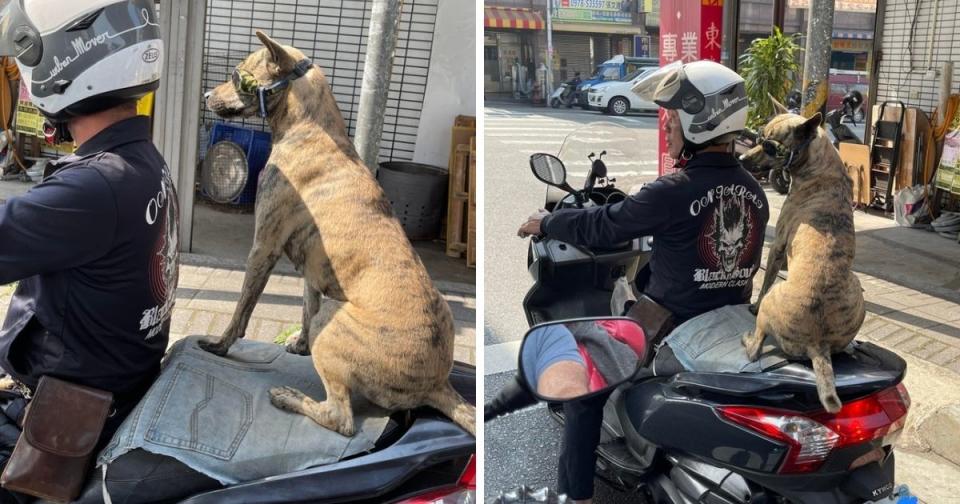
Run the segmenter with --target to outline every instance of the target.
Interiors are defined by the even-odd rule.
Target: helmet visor
[[[678,60],[646,75],[633,86],[632,91],[643,99],[650,102],[659,101],[668,101],[676,93],[679,88],[679,74],[682,70],[682,62]],[[662,82],[665,85],[663,89],[659,89]]]
[[[23,9],[22,0],[0,0],[0,56],[14,56],[23,64],[27,66],[35,66],[40,62],[42,55],[42,41],[38,31],[28,17]]]

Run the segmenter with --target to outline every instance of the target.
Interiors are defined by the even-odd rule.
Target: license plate
[[[918,504],[918,497],[914,496],[911,494],[907,485],[901,485],[893,491],[889,497],[880,500],[870,501],[864,504]]]

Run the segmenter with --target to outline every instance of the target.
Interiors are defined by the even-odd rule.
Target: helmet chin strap
[[[44,136],[47,140],[52,142],[56,145],[67,143],[72,143],[74,140],[70,132],[66,121],[58,120],[45,119],[43,127]]]

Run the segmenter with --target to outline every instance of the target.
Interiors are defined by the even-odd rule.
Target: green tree
[[[739,72],[744,79],[749,105],[747,126],[755,129],[769,120],[774,114],[773,105],[767,94],[776,98],[779,102],[784,103],[787,95],[793,88],[799,68],[797,55],[802,49],[796,42],[797,34],[789,36],[782,33],[778,28],[774,27],[771,35],[766,38],[754,39],[745,53],[740,57]]]

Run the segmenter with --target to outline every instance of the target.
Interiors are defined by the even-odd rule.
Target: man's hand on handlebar
[[[539,211],[531,215],[523,225],[522,224],[517,233],[519,237],[524,238],[531,236],[539,236],[542,234],[540,226],[542,219],[550,213],[543,209],[539,209]]]

